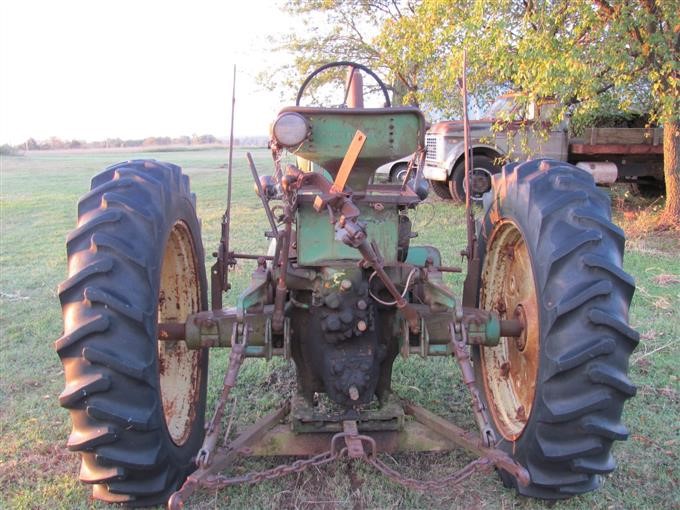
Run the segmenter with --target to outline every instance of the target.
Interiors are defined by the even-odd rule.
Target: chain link
[[[294,473],[300,473],[311,467],[323,466],[340,458],[347,454],[347,447],[337,451],[329,451],[319,454],[308,459],[301,459],[289,464],[283,464],[267,470],[250,472],[244,475],[235,477],[231,477],[220,475],[209,477],[201,483],[204,487],[216,489],[239,484],[253,484],[268,480],[273,480]]]
[[[297,460],[289,464],[284,464],[262,471],[254,471],[240,476],[230,477],[223,475],[210,476],[201,481],[201,485],[207,488],[216,489],[242,484],[254,484],[269,480],[273,480],[291,474],[303,472],[309,468],[322,466],[339,459],[348,456],[348,448],[337,449],[333,446],[330,450],[307,459]],[[361,458],[384,475],[395,482],[411,489],[423,492],[441,491],[461,482],[477,472],[489,469],[492,465],[491,461],[485,457],[480,458],[470,463],[463,468],[443,478],[432,480],[420,480],[409,477],[398,472],[379,459],[374,452]]]
[[[384,475],[395,482],[408,488],[422,492],[430,492],[441,491],[461,482],[477,472],[487,469],[491,466],[490,461],[486,458],[480,458],[473,461],[461,469],[443,478],[431,480],[422,480],[411,478],[398,472],[386,464],[376,456],[368,456],[366,461]]]

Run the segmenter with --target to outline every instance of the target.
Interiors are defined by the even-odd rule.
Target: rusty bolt
[[[507,362],[503,362],[500,366],[500,372],[502,377],[504,378],[508,378],[510,369],[510,363],[506,361]]]
[[[361,299],[357,301],[356,305],[359,310],[366,310],[367,306],[367,304],[365,300]]]
[[[348,392],[351,399],[351,400],[355,401],[359,399],[359,392],[355,385],[350,386],[350,387]]]
[[[340,287],[342,291],[346,291],[350,290],[352,286],[352,282],[348,279],[343,279],[341,282]]]
[[[357,323],[357,329],[361,332],[363,332],[367,330],[367,325],[365,321],[361,320],[360,319]]]
[[[520,351],[524,350],[526,346],[526,333],[527,332],[523,331],[522,334],[515,339],[517,349]]]
[[[502,314],[506,312],[507,310],[506,306],[502,298],[499,298],[496,308],[499,313]]]
[[[518,350],[522,351],[526,348],[527,334],[527,330],[526,332],[527,324],[526,316],[523,305],[519,304],[515,309],[514,314],[515,318],[520,321],[523,327],[522,333],[517,337],[515,338],[516,346]]]

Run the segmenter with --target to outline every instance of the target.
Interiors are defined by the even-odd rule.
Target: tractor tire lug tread
[[[66,387],[59,400],[71,413],[73,428],[67,445],[82,456],[80,479],[94,485],[94,498],[136,506],[147,506],[165,503],[193,468],[193,458],[202,444],[207,370],[207,355],[202,358],[199,400],[195,404],[196,416],[186,442],[180,447],[174,444],[167,429],[159,388],[156,328],[156,306],[165,241],[177,220],[187,224],[195,250],[202,305],[207,303],[204,256],[200,235],[200,224],[195,211],[195,196],[191,191],[188,179],[177,166],[148,160],[131,160],[111,166],[91,179],[91,190],[83,196],[78,205],[78,226],[68,235],[66,244],[70,273],[58,291],[64,314],[64,334],[55,341],[55,347],[64,364]]]
[[[563,499],[596,489],[601,483],[601,475],[614,469],[615,464],[610,453],[613,441],[627,439],[628,431],[620,421],[624,402],[635,393],[634,386],[627,377],[628,359],[639,340],[639,334],[628,325],[628,310],[634,289],[634,280],[621,269],[625,240],[622,230],[611,222],[610,201],[607,195],[595,187],[592,177],[585,172],[564,162],[539,160],[505,165],[500,175],[493,176],[493,188],[484,198],[485,213],[479,230],[480,252],[484,256],[487,241],[498,218],[509,219],[519,226],[533,260],[546,262],[533,265],[538,297],[540,339],[539,366],[534,403],[521,436],[514,440],[503,440],[500,446],[519,463],[528,467],[533,482],[524,488],[507,472],[499,470],[504,485],[514,487],[521,495],[545,499]],[[473,355],[483,400],[490,407],[480,365],[480,347],[474,347]]]

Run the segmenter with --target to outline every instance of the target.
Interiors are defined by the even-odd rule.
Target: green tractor
[[[150,160],[135,160],[113,165],[92,179],[91,189],[78,203],[78,226],[67,236],[68,278],[59,287],[65,333],[55,342],[67,380],[59,403],[70,411],[73,427],[67,447],[81,454],[80,480],[93,485],[94,498],[138,507],[166,502],[179,509],[195,490],[268,480],[347,457],[367,462],[396,482],[420,491],[453,485],[479,470],[496,469],[506,485],[527,496],[556,500],[594,490],[616,465],[611,453],[612,441],[626,439],[628,432],[620,420],[625,400],[637,391],[627,376],[628,360],[640,337],[628,324],[628,310],[635,287],[633,279],[622,270],[624,234],[611,220],[609,199],[586,172],[562,162],[542,160],[506,165],[483,200],[483,219],[475,222],[472,204],[467,203],[467,273],[461,299],[444,283],[443,274],[462,270],[445,264],[436,246],[415,246],[409,216],[428,195],[423,175],[425,120],[417,107],[391,107],[386,85],[363,65],[337,61],[314,71],[299,90],[297,105],[282,109],[272,126],[273,175],[261,176],[250,159],[256,189],[266,215],[271,248],[267,254],[237,254],[229,244],[231,186],[222,225],[222,236],[210,274],[210,303],[195,196],[179,166]],[[397,355],[452,357],[459,367],[479,431],[472,434],[391,392],[392,367]],[[297,380],[296,396],[225,443],[220,444],[230,393],[245,357],[293,359]],[[414,481],[381,461],[382,454],[406,450],[441,451],[457,447],[476,455],[474,462],[440,480]],[[322,70],[349,66],[344,108],[299,106],[306,87]],[[231,349],[216,408],[205,419],[208,355],[211,348]],[[300,456],[299,460],[263,471],[230,477],[228,469],[238,457],[246,454]],[[230,289],[228,271],[241,259],[257,261],[250,284],[239,296],[235,307],[222,307],[222,295]],[[415,153],[403,184],[375,184],[372,179],[377,166]],[[376,80],[386,102],[383,108],[364,108],[361,71]],[[296,164],[282,164],[285,151],[297,157]]]

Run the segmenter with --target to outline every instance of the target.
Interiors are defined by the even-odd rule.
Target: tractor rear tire
[[[78,203],[78,227],[67,236],[68,278],[58,287],[64,320],[64,334],[54,344],[64,366],[66,387],[59,398],[61,405],[69,410],[73,425],[67,448],[81,453],[80,480],[93,485],[93,497],[110,502],[122,502],[133,507],[165,503],[194,467],[193,460],[203,441],[208,355],[206,350],[189,351],[182,342],[158,341],[157,322],[184,322],[188,314],[203,310],[207,302],[204,256],[195,209],[195,197],[189,190],[189,180],[177,166],[148,160],[135,160],[111,166],[92,179],[91,190]]]
[[[624,402],[637,392],[627,375],[629,357],[639,341],[639,334],[628,325],[628,311],[635,287],[633,278],[622,270],[624,232],[611,222],[610,202],[606,193],[596,187],[590,174],[564,162],[540,160],[506,166],[494,179],[492,191],[484,197],[485,214],[480,230],[480,252],[483,257],[479,307],[497,311],[503,319],[520,317],[527,326],[521,338],[502,338],[498,347],[474,347],[473,358],[480,390],[501,448],[529,470],[531,483],[523,488],[508,472],[499,473],[507,486],[514,486],[521,495],[545,499],[563,499],[599,488],[602,475],[612,471],[616,464],[610,452],[614,440],[626,440],[629,430],[620,422]]]
[[[448,182],[444,181],[429,180],[429,181],[434,192],[440,199],[445,200],[451,200],[452,198],[451,194],[449,190]]]

